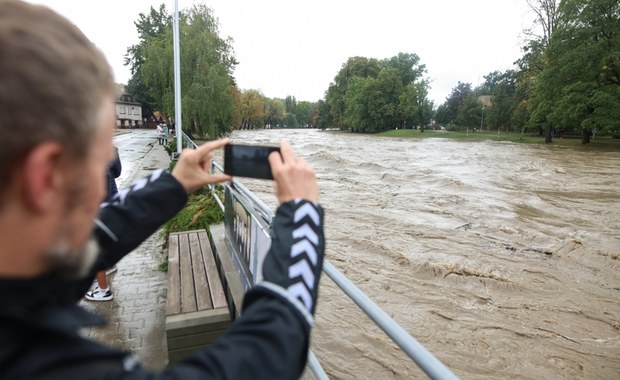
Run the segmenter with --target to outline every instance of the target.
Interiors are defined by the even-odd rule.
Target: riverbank
[[[530,134],[524,134],[513,132],[508,133],[504,132],[499,133],[496,131],[470,132],[454,132],[448,131],[426,130],[422,132],[419,130],[401,129],[386,131],[376,134],[378,136],[412,138],[443,138],[455,140],[474,141],[502,141],[518,143],[537,144],[544,144],[545,140],[544,136],[534,136]],[[582,147],[592,149],[603,149],[620,150],[620,139],[614,139],[609,136],[601,137],[597,137],[588,144],[581,144],[580,136],[567,136],[562,138],[554,137],[549,145]]]

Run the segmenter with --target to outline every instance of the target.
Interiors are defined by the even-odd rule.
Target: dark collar
[[[39,277],[27,279],[16,278],[6,279],[0,279],[0,319],[17,320],[22,323],[41,328],[68,331],[75,331],[80,328],[105,324],[105,319],[82,308],[77,304],[92,282],[91,277],[79,279],[68,278],[55,274],[51,274]]]

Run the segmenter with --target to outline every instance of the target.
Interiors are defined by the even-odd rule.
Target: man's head
[[[112,136],[115,123],[114,108],[115,88],[110,68],[102,54],[73,24],[47,8],[12,0],[1,0],[0,5],[0,179],[0,274],[27,275],[21,268],[32,262],[31,275],[53,268],[52,260],[44,258],[46,253],[63,251],[72,252],[83,246],[92,228],[92,223],[104,194],[105,172],[109,160],[113,157]],[[19,229],[30,230],[32,240],[16,241]]]

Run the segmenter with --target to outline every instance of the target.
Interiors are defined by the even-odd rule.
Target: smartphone
[[[224,173],[234,176],[246,177],[262,179],[273,179],[270,165],[268,159],[269,154],[274,151],[280,152],[280,148],[276,146],[244,145],[242,144],[227,144],[224,148]]]

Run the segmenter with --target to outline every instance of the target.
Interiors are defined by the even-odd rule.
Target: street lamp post
[[[175,103],[175,121],[177,144],[177,153],[176,151],[177,158],[180,154],[182,149],[182,120],[181,97],[181,88],[180,65],[180,53],[179,30],[179,23],[178,0],[175,0],[174,8],[173,29],[173,49],[174,71],[174,81]]]
[[[484,115],[484,111],[485,107],[483,104],[482,108],[482,112],[481,123],[480,131],[482,131],[483,127]]]

